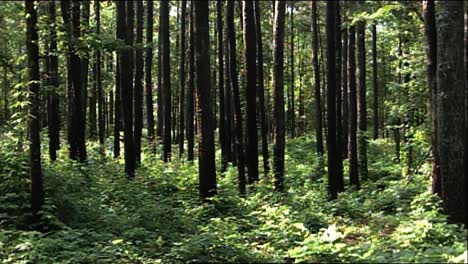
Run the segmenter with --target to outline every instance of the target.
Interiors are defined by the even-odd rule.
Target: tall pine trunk
[[[26,26],[26,47],[28,66],[28,74],[30,98],[29,113],[29,126],[28,124],[30,146],[29,147],[29,158],[31,189],[31,198],[32,220],[34,223],[38,223],[40,219],[39,212],[43,206],[44,198],[43,181],[42,177],[41,158],[40,129],[40,119],[39,121],[40,111],[39,107],[40,103],[40,86],[39,82],[40,78],[39,69],[39,50],[38,43],[39,43],[37,26],[38,20],[37,12],[35,9],[35,1],[25,0]]]
[[[143,13],[144,13],[142,0],[136,0],[136,34],[135,43],[136,47],[135,56],[135,64],[134,87],[134,121],[134,134],[135,156],[138,165],[141,161],[141,143],[143,124],[143,95],[144,89],[143,84],[144,72],[143,49],[142,45],[143,43]]]
[[[155,137],[154,122],[153,94],[152,68],[153,60],[153,31],[154,17],[153,13],[154,5],[153,1],[147,1],[146,12],[146,43],[147,45],[145,57],[145,95],[146,110],[147,124],[148,138],[151,145],[154,144]]]
[[[341,41],[342,39],[341,29],[342,25],[341,22],[340,5],[338,0],[335,4],[336,6],[336,33],[335,37],[336,65],[336,102],[335,106],[336,114],[336,140],[337,152],[339,157],[337,161],[337,169],[336,174],[338,192],[344,191],[343,161],[341,157],[343,141],[342,140],[343,135],[342,128],[341,123],[342,125],[342,95],[341,88],[342,78],[341,73],[342,45]]]
[[[348,136],[348,148],[349,170],[349,174],[350,184],[356,186],[359,190],[360,186],[360,183],[358,167],[357,148],[357,103],[356,80],[356,69],[355,46],[355,41],[356,37],[355,26],[351,26],[348,31],[348,66],[347,70],[348,82],[348,123],[349,127]]]
[[[376,24],[372,24],[372,63],[373,85],[373,139],[377,139],[379,134],[378,135],[379,125],[379,103],[378,105],[379,99],[378,81],[377,70],[377,28]]]
[[[193,161],[194,157],[194,109],[195,83],[195,79],[194,71],[195,73],[194,56],[194,39],[193,1],[190,1],[190,10],[189,41],[189,55],[188,53],[189,61],[189,69],[188,67],[189,74],[187,96],[187,111],[186,109],[187,117],[187,160]]]
[[[184,149],[185,133],[184,135],[185,129],[185,117],[184,113],[185,107],[185,60],[186,57],[185,52],[186,37],[185,33],[186,29],[186,8],[187,2],[184,0],[182,2],[180,22],[180,35],[179,50],[180,54],[179,79],[179,92],[180,90],[179,99],[179,128],[178,132],[179,154],[180,159],[183,155]]]
[[[274,140],[273,138],[274,158],[273,166],[274,176],[275,190],[282,192],[284,189],[284,166],[285,144],[285,121],[284,98],[284,37],[285,15],[285,9],[286,1],[275,1],[275,14],[273,32],[273,47],[274,51],[273,62],[273,73],[274,111]]]
[[[199,177],[199,189],[200,197],[204,200],[216,194],[216,173],[215,158],[214,135],[213,127],[214,125],[213,118],[211,89],[210,78],[209,38],[208,7],[208,2],[200,1],[195,1],[193,5],[195,48],[195,68],[197,96],[197,113],[199,120],[198,124],[199,137],[198,135]]]
[[[248,179],[250,184],[259,180],[258,171],[258,149],[256,113],[257,72],[256,71],[256,48],[255,19],[253,7],[253,2],[247,1],[243,1],[243,18],[244,30],[243,34],[244,40],[244,44],[246,83],[246,101],[247,123],[247,144],[246,149],[247,169]]]
[[[217,1],[216,5],[217,13],[216,25],[217,31],[217,44],[218,54],[217,52],[218,60],[218,73],[219,113],[219,139],[221,150],[222,168],[222,172],[226,171],[228,163],[228,152],[227,148],[228,148],[226,137],[226,118],[225,111],[224,76],[223,45],[223,36],[222,9],[223,1]]]
[[[171,157],[171,128],[172,130],[171,121],[172,110],[171,93],[170,66],[170,52],[169,29],[169,1],[160,1],[160,10],[161,50],[161,81],[162,93],[163,121],[164,125],[163,132],[163,161],[166,162],[170,161]]]
[[[320,72],[318,56],[318,37],[319,33],[318,28],[317,3],[315,0],[311,2],[312,8],[311,16],[312,24],[312,38],[313,60],[314,82],[315,115],[316,129],[316,151],[318,155],[323,155],[324,151],[323,142],[323,136],[322,117],[321,94],[320,88],[321,90]]]
[[[357,24],[357,42],[358,76],[358,101],[357,105],[358,109],[358,130],[357,134],[358,146],[358,164],[359,174],[364,181],[368,178],[367,157],[367,119],[366,96],[366,58],[365,35],[365,22],[360,20]]]

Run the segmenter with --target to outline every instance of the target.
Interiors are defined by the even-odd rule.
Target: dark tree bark
[[[49,34],[50,40],[48,48],[47,65],[48,79],[47,84],[48,84],[47,107],[48,125],[49,147],[49,156],[51,161],[55,161],[57,157],[57,151],[60,147],[60,107],[59,90],[59,81],[57,48],[56,21],[56,5],[55,1],[49,1],[48,6]]]
[[[152,0],[147,2],[146,17],[146,44],[149,46],[146,48],[145,65],[145,74],[146,110],[148,137],[150,144],[154,144],[155,134],[154,125],[153,92],[152,74],[153,52],[153,33],[154,17],[153,12],[154,4]]]
[[[70,58],[70,69],[72,90],[70,94],[72,104],[71,108],[70,121],[71,123],[69,129],[71,129],[70,156],[71,159],[77,159],[82,162],[86,161],[87,156],[85,142],[85,117],[83,103],[84,97],[83,99],[82,84],[83,81],[82,76],[82,68],[81,60],[78,53],[78,42],[81,36],[80,21],[80,1],[72,1],[71,8],[71,32],[72,38],[69,42]]]
[[[101,76],[101,51],[99,47],[95,51],[94,57],[95,57],[94,73],[95,77],[95,90],[97,90],[98,112],[98,135],[100,144],[103,145],[105,141],[106,128],[105,127],[105,94],[103,90]],[[95,18],[96,22],[96,33],[99,37],[101,31],[100,18],[100,0],[95,0],[94,3]]]
[[[326,3],[327,11],[326,15],[327,43],[327,128],[328,126],[327,143],[328,169],[328,194],[330,199],[336,199],[338,190],[339,189],[337,176],[339,166],[338,161],[342,159],[338,157],[337,149],[336,118],[336,89],[337,85],[336,78],[336,33],[337,29],[336,24],[336,4],[333,0]]]
[[[143,124],[143,94],[144,90],[143,83],[144,73],[143,46],[143,22],[144,24],[143,15],[144,11],[143,4],[143,0],[136,0],[136,35],[135,42],[136,46],[135,57],[135,65],[134,88],[134,105],[133,105],[135,113],[134,114],[134,139],[136,161],[138,165],[141,161],[141,143]]]
[[[84,53],[82,57],[80,57],[81,61],[81,67],[82,74],[81,76],[82,80],[82,84],[81,90],[82,94],[83,120],[87,121],[88,96],[88,90],[89,68],[89,53],[87,49],[82,52]],[[90,7],[90,1],[81,1],[81,20],[80,24],[81,36],[85,38],[89,35],[89,29]],[[90,133],[90,138],[95,139],[97,134],[97,126],[96,109],[95,98],[93,98],[92,110],[90,109],[90,116],[92,112],[93,116],[89,117]],[[90,94],[93,96],[95,94]],[[83,127],[86,128],[86,126]]]
[[[161,12],[159,13],[158,34],[158,40],[157,63],[157,88],[158,86],[157,93],[157,128],[156,132],[158,139],[162,142],[163,131],[164,127],[164,113],[163,98],[162,75],[162,49],[161,51],[162,45],[162,41]],[[161,7],[159,4],[159,8]]]
[[[114,117],[113,121],[114,125],[114,133],[113,148],[114,148],[113,152],[114,158],[118,158],[120,155],[120,136],[122,117],[120,94],[121,87],[120,78],[120,68],[118,54],[116,60],[115,83],[115,94],[110,96],[114,99],[114,108],[113,106]],[[117,27],[117,38],[124,37],[124,27]],[[118,16],[117,19],[118,21]]]
[[[343,42],[342,49],[342,74],[341,83],[342,89],[341,87],[342,97],[342,137],[342,159],[346,159],[348,151],[348,138],[349,134],[348,123],[349,116],[348,111],[349,107],[348,106],[348,77],[347,73],[348,61],[348,29],[343,27],[342,32],[342,38]]]
[[[198,150],[199,160],[199,189],[200,197],[204,200],[216,194],[216,177],[215,154],[213,125],[214,125],[213,119],[211,89],[210,79],[209,38],[208,7],[208,2],[200,1],[195,1],[193,5],[195,48],[195,69],[197,93],[197,114],[199,119],[198,126],[199,135],[198,140],[199,146]]]
[[[336,1],[336,33],[335,37],[336,62],[336,103],[335,107],[336,111],[336,138],[337,152],[339,157],[337,161],[337,173],[336,175],[338,192],[344,191],[343,161],[341,157],[343,141],[342,140],[343,135],[342,128],[341,123],[342,125],[342,100],[341,83],[342,85],[341,66],[342,46],[341,39],[342,41],[341,28],[342,26],[341,21],[340,6],[339,1]]]
[[[184,126],[185,122],[185,117],[184,113],[185,105],[185,56],[186,58],[185,52],[186,46],[185,48],[186,40],[185,34],[186,28],[186,0],[183,0],[181,4],[181,14],[180,21],[181,25],[180,30],[180,39],[179,46],[180,44],[179,50],[180,54],[179,77],[179,88],[180,92],[179,97],[179,128],[178,132],[179,154],[180,159],[183,155],[184,149],[185,134],[184,136],[185,128]]]
[[[275,189],[280,192],[284,191],[284,166],[285,144],[285,121],[284,98],[284,36],[285,14],[285,9],[286,1],[275,1],[275,14],[273,31],[273,43],[274,47],[273,68],[274,113],[274,159],[273,168],[275,180]]]
[[[267,124],[265,112],[264,77],[264,70],[263,66],[264,62],[263,55],[263,43],[262,39],[261,18],[261,11],[259,5],[259,1],[254,1],[255,21],[257,41],[257,86],[258,104],[261,130],[262,150],[264,172],[266,176],[269,171],[269,154],[268,149],[267,128]]]
[[[379,125],[379,106],[378,102],[379,98],[378,84],[377,73],[377,29],[376,24],[372,24],[372,57],[373,87],[373,139],[377,139],[379,134],[378,135]]]
[[[234,119],[232,115],[232,102],[231,98],[232,96],[232,92],[229,74],[229,54],[228,43],[227,22],[224,24],[225,30],[224,34],[225,40],[223,43],[224,51],[224,67],[225,89],[224,94],[225,122],[225,136],[226,154],[227,162],[232,162],[232,165],[235,166],[235,163],[233,158],[234,154],[233,153],[234,149],[232,137],[235,135],[235,131],[233,130],[234,126]],[[226,15],[226,8],[225,13]]]
[[[323,145],[322,112],[320,89],[320,71],[318,57],[318,39],[319,31],[318,33],[317,1],[311,1],[312,9],[311,17],[312,21],[312,39],[313,59],[314,81],[315,114],[316,124],[316,150],[318,155],[323,155],[324,151]]]
[[[365,31],[365,21],[360,21],[357,25],[357,46],[358,68],[358,136],[358,164],[359,174],[363,180],[367,180],[368,176],[367,159],[367,122],[366,99],[366,62]]]
[[[348,148],[349,170],[349,174],[350,184],[356,186],[359,190],[360,186],[360,182],[358,169],[357,148],[357,111],[356,78],[356,70],[355,47],[355,26],[350,26],[348,33],[348,66],[347,70],[348,82],[348,123],[349,127],[348,136]]]
[[[463,27],[464,23],[464,3],[461,1],[450,1],[448,2],[440,2],[437,7],[439,16],[437,22],[438,26],[437,33],[438,44],[437,49],[437,72],[438,98],[437,102],[438,118],[438,139],[437,139],[440,162],[440,172],[442,187],[442,197],[444,210],[449,216],[449,220],[454,222],[467,224],[466,198],[466,176],[464,158],[464,141],[467,133],[466,128],[465,116],[466,78],[463,59],[464,47],[464,40],[463,39],[464,31]]]
[[[44,198],[43,181],[42,177],[41,158],[40,129],[40,122],[39,118],[40,114],[40,91],[39,56],[39,50],[38,43],[39,43],[37,27],[38,17],[37,12],[34,7],[35,1],[25,0],[26,26],[26,47],[28,63],[28,73],[30,98],[29,115],[29,123],[28,127],[30,144],[29,149],[29,158],[31,189],[31,198],[32,220],[34,223],[38,223],[40,219],[39,212],[43,206]]]
[[[218,54],[217,52],[218,60],[218,73],[219,111],[219,140],[221,149],[222,167],[222,172],[225,172],[228,164],[228,147],[226,137],[226,115],[225,108],[224,79],[223,72],[224,74],[223,47],[223,35],[222,12],[222,8],[223,2],[218,0],[216,4],[217,12],[217,44]]]
[[[423,12],[426,43],[427,74],[427,78],[430,95],[430,102],[431,108],[430,112],[431,124],[431,137],[432,159],[432,192],[435,194],[441,195],[441,179],[439,173],[439,160],[437,148],[437,33],[435,15],[435,4],[433,0],[425,0],[423,3]]]
[[[189,60],[188,77],[187,104],[187,111],[186,109],[187,117],[187,160],[193,161],[194,157],[194,102],[195,90],[194,81],[195,83],[194,74],[195,70],[194,59],[194,38],[193,1],[190,1],[190,14],[189,18],[190,23],[189,28],[189,55],[188,53]]]
[[[234,2],[228,0],[226,10],[226,18],[228,38],[230,84],[232,91],[232,95],[234,108],[235,138],[236,159],[238,172],[238,182],[240,195],[245,197],[246,191],[245,166],[245,161],[243,139],[242,114],[241,110],[239,89],[237,68],[236,47],[236,34],[234,24]]]
[[[244,45],[246,81],[246,101],[247,123],[247,144],[246,148],[247,170],[249,184],[259,180],[258,171],[258,147],[256,113],[256,92],[257,88],[256,55],[256,48],[255,19],[253,7],[253,2],[247,1],[243,1]]]
[[[290,130],[291,138],[295,138],[295,107],[294,84],[295,80],[294,63],[294,36],[295,38],[294,29],[294,1],[290,1],[291,13],[290,17],[291,25],[291,39],[290,43],[291,47],[290,51],[291,69],[290,83],[289,98],[289,104],[290,108],[288,108],[290,126]]]
[[[170,161],[171,157],[171,113],[171,104],[171,92],[170,69],[170,52],[169,29],[169,2],[165,1],[160,1],[160,10],[161,50],[161,82],[163,102],[162,103],[164,120],[163,139],[163,158],[164,162]]]

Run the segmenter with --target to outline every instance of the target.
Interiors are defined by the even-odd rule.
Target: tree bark
[[[464,13],[464,3],[461,1],[451,1],[449,2],[440,2],[437,7],[438,13],[438,18],[437,22],[438,26],[437,35],[438,42],[437,59],[437,72],[438,98],[437,102],[438,120],[438,139],[437,139],[440,162],[440,172],[442,187],[442,197],[444,210],[449,216],[449,220],[454,222],[467,224],[466,203],[466,176],[464,158],[464,141],[467,133],[466,128],[465,116],[466,78],[463,57],[464,50],[463,29],[464,21],[463,17]]]
[[[81,58],[81,67],[82,75],[81,73],[82,81],[82,85],[81,89],[82,95],[82,104],[83,120],[87,121],[88,95],[89,64],[89,53],[87,49],[85,49]],[[81,1],[81,19],[80,25],[81,35],[83,39],[87,38],[89,34],[90,3],[90,1]],[[89,123],[90,135],[89,133],[90,138],[95,139],[97,134],[96,132],[97,126],[96,109],[95,98],[93,98],[94,105],[91,105],[90,114],[92,113],[94,115],[89,117]],[[91,96],[94,96],[93,91],[92,92]],[[86,129],[86,126],[83,127]]]
[[[228,164],[227,149],[228,147],[226,137],[226,119],[227,117],[225,111],[224,77],[223,44],[223,34],[222,13],[222,9],[223,1],[217,1],[216,5],[217,13],[217,21],[216,25],[217,29],[217,39],[218,73],[219,113],[219,139],[221,150],[222,167],[221,171],[225,172]]]
[[[98,111],[98,135],[100,144],[104,146],[105,140],[105,136],[106,132],[105,125],[105,96],[102,85],[101,72],[101,52],[100,47],[96,48],[94,56],[95,56],[95,86],[97,91]],[[95,12],[96,28],[96,33],[99,37],[101,31],[100,18],[100,0],[95,0],[94,3]]]
[[[48,88],[47,103],[48,123],[49,145],[49,156],[51,161],[55,161],[57,157],[57,151],[60,147],[60,115],[59,82],[57,47],[56,22],[56,2],[51,0],[48,4],[49,34],[50,40],[48,48],[48,55],[47,59],[48,69],[47,68],[48,76]]]
[[[358,133],[357,137],[358,143],[358,164],[359,174],[363,180],[367,180],[368,176],[367,159],[367,120],[366,97],[366,69],[365,26],[365,22],[360,20],[357,24],[357,45],[358,67]]]
[[[193,0],[190,3],[190,10],[189,41],[189,55],[188,53],[189,61],[189,74],[187,96],[187,131],[187,159],[192,162],[194,158],[194,98],[195,94],[194,81],[195,81],[194,76],[195,69],[194,60],[194,36],[193,4]]]
[[[216,177],[215,154],[213,124],[213,118],[210,76],[209,43],[208,3],[209,2],[199,1],[193,2],[195,47],[195,68],[197,96],[197,114],[199,118],[198,127],[199,134],[198,139],[199,149],[198,147],[199,163],[199,189],[200,197],[204,200],[216,194]]]
[[[154,4],[152,0],[147,2],[146,11],[146,44],[147,44],[145,60],[145,77],[146,107],[148,138],[152,146],[155,140],[154,119],[153,94],[152,70],[153,56],[153,36],[154,16],[153,14]]]
[[[290,19],[291,23],[291,41],[290,43],[291,47],[290,51],[291,67],[290,85],[289,98],[289,104],[290,108],[288,109],[290,126],[290,130],[291,138],[295,138],[295,96],[294,92],[295,83],[294,85],[295,80],[294,63],[294,36],[295,38],[294,29],[294,1],[290,1],[291,13]]]
[[[285,121],[284,98],[284,37],[285,15],[285,9],[286,1],[275,1],[275,14],[273,31],[273,44],[274,54],[273,61],[274,107],[274,137],[273,141],[274,155],[274,161],[273,166],[275,181],[274,179],[275,190],[282,192],[284,191],[284,166],[285,144]]]
[[[338,190],[339,189],[337,176],[339,166],[338,161],[342,159],[338,157],[337,149],[336,118],[336,89],[337,85],[336,78],[336,21],[336,4],[333,0],[326,3],[327,11],[326,15],[327,43],[327,125],[328,129],[327,140],[328,174],[328,191],[329,199],[336,199]]]
[[[180,90],[179,99],[179,127],[178,132],[179,154],[180,159],[183,155],[184,149],[185,133],[184,135],[185,129],[184,125],[185,123],[185,117],[184,113],[185,105],[185,61],[186,56],[185,51],[186,38],[185,34],[186,28],[186,4],[187,6],[186,0],[183,0],[181,3],[180,32],[179,53],[180,58],[179,71],[179,92]]]
[[[355,26],[350,26],[348,33],[348,66],[347,70],[348,82],[348,123],[349,127],[348,136],[348,148],[349,170],[349,174],[350,184],[356,186],[359,190],[360,186],[360,182],[358,169],[357,148],[357,116],[356,81],[356,70],[355,47]]]
[[[341,22],[340,6],[339,1],[336,1],[336,33],[335,37],[336,62],[336,102],[335,106],[336,114],[336,139],[337,153],[339,157],[337,160],[337,173],[336,175],[338,192],[344,191],[343,161],[341,157],[343,140],[342,139],[343,135],[342,128],[341,123],[342,125],[342,99],[341,84],[342,80],[341,71],[341,55],[342,48],[341,39],[342,39],[341,30],[342,25]]]
[[[379,122],[379,103],[378,105],[379,95],[377,69],[377,29],[376,24],[372,24],[372,63],[373,85],[373,138],[374,140],[378,138]]]
[[[346,159],[348,151],[348,140],[349,132],[348,134],[349,129],[348,124],[349,115],[348,110],[349,109],[348,104],[348,77],[347,73],[348,61],[348,29],[343,27],[342,36],[343,43],[342,48],[342,75],[341,82],[342,86],[341,90],[342,94],[342,125],[341,123],[342,129],[342,159]]]
[[[427,64],[426,68],[427,72],[427,78],[430,95],[430,100],[431,136],[432,162],[432,192],[435,194],[441,195],[441,184],[439,172],[439,160],[437,148],[437,33],[435,15],[435,4],[433,0],[425,0],[423,3],[423,12],[426,43],[425,42]]]
[[[312,39],[313,59],[314,81],[315,116],[316,122],[316,148],[317,154],[321,156],[324,152],[323,141],[322,114],[321,95],[320,88],[321,90],[320,71],[318,57],[318,34],[319,36],[318,27],[317,4],[315,0],[311,2],[312,8],[311,16],[312,22]]]
[[[228,36],[229,62],[230,83],[232,91],[232,95],[234,107],[235,133],[235,146],[237,153],[236,157],[238,173],[238,184],[240,195],[245,197],[246,191],[245,168],[245,162],[243,138],[242,115],[240,101],[240,97],[238,79],[236,51],[236,34],[234,24],[234,2],[228,0],[226,8],[226,19]]]
[[[260,123],[261,129],[262,151],[263,162],[264,172],[266,176],[269,171],[269,155],[268,150],[267,127],[265,111],[264,78],[264,72],[263,63],[264,65],[263,52],[262,30],[261,27],[261,12],[258,1],[254,1],[255,23],[257,42],[257,81],[258,87],[257,87]]]
[[[256,84],[257,80],[256,63],[256,48],[255,19],[253,7],[253,2],[247,1],[243,1],[244,45],[244,50],[246,81],[246,96],[247,128],[247,142],[246,151],[248,180],[250,184],[259,180],[258,171],[258,149],[256,113],[256,92],[257,88]]]
[[[26,26],[26,47],[28,63],[28,73],[30,98],[29,115],[29,123],[28,127],[30,144],[29,149],[29,158],[31,189],[31,199],[32,219],[33,223],[39,223],[40,218],[39,213],[43,205],[44,199],[43,181],[42,177],[41,158],[40,129],[40,119],[39,121],[40,111],[39,107],[40,103],[40,89],[39,58],[39,49],[38,45],[39,41],[37,28],[38,18],[37,12],[34,7],[36,1],[25,0]]]
[[[171,157],[171,120],[171,112],[172,108],[171,95],[170,64],[170,52],[169,29],[169,2],[165,1],[160,1],[160,19],[161,41],[161,70],[162,76],[161,82],[162,86],[163,108],[164,123],[163,136],[163,161],[166,162],[170,161]]]

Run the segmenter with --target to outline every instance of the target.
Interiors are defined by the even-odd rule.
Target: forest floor
[[[315,156],[313,139],[305,137],[288,140],[286,156],[286,191],[283,195],[273,191],[271,178],[263,177],[254,190],[250,190],[246,199],[239,198],[237,190],[236,169],[232,167],[223,175],[218,174],[219,195],[210,203],[200,204],[198,197],[197,165],[176,160],[167,164],[145,150],[142,164],[135,179],[130,181],[123,176],[123,159],[113,160],[110,150],[104,158],[97,144],[88,143],[89,159],[85,166],[62,158],[51,164],[47,161],[43,163],[44,178],[47,199],[43,214],[45,232],[30,231],[27,222],[29,203],[27,153],[15,151],[16,144],[3,143],[0,153],[0,263],[138,263],[231,262],[292,262],[296,261],[317,262],[461,262],[466,261],[466,230],[457,225],[447,224],[446,217],[440,213],[440,200],[430,193],[429,164],[425,162],[416,175],[403,176],[404,166],[394,160],[393,144],[386,140],[371,141],[369,147],[369,166],[370,178],[359,191],[346,187],[349,179],[345,179],[346,189],[336,201],[326,201],[326,173],[320,164],[327,164]],[[68,157],[65,149],[60,152],[61,157]]]

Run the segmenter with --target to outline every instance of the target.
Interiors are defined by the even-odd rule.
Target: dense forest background
[[[467,45],[468,7],[466,1],[236,1],[25,1],[0,1],[0,260],[4,263],[143,263],[204,262],[466,262],[468,131]]]

